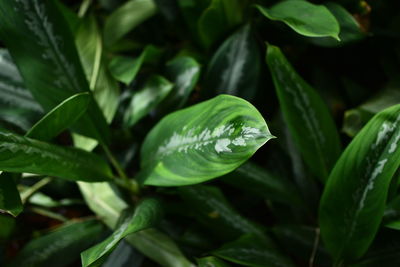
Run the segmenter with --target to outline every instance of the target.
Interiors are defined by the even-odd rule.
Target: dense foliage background
[[[35,0],[0,1],[0,172],[0,265],[11,266],[205,266],[398,266],[400,262],[400,203],[398,188],[400,173],[400,74],[400,4],[393,1],[340,0],[333,2],[293,0],[85,0],[81,1]]]

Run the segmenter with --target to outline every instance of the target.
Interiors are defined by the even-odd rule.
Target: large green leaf
[[[48,141],[55,137],[64,130],[69,127],[82,116],[85,112],[91,99],[89,93],[80,93],[70,97],[61,103],[44,116],[41,120],[36,123],[28,132],[25,136],[28,137],[43,141]]]
[[[267,51],[267,61],[274,83],[283,115],[294,141],[308,166],[321,181],[326,181],[329,172],[335,163],[341,151],[339,137],[333,120],[325,103],[314,89],[296,73],[279,48],[275,46],[269,45]]]
[[[238,167],[250,157],[263,145],[273,137],[270,133],[264,119],[254,106],[242,99],[233,96],[221,95],[212,99],[182,110],[170,114],[161,120],[148,134],[141,149],[141,162],[142,170],[141,177],[146,185],[169,186],[176,186],[194,184],[209,180],[227,173]]]
[[[161,216],[161,206],[158,200],[149,198],[150,199],[145,199],[140,203],[139,203],[134,212],[129,212],[121,219],[121,223],[113,234],[103,241],[95,246],[85,251],[81,255],[83,267],[90,266],[100,266],[105,260],[105,259],[123,238],[130,234],[152,227],[158,222]]]
[[[44,109],[48,111],[73,94],[90,90],[82,69],[70,30],[62,14],[58,9],[53,0],[46,1],[30,0],[21,1],[5,1],[0,8],[0,37],[5,44],[19,69],[27,87]],[[95,138],[104,143],[108,141],[108,127],[95,101],[91,101],[87,112],[77,123],[75,129],[81,133]]]
[[[112,178],[112,174],[110,169],[105,161],[96,155],[85,151],[73,148],[66,148],[35,140],[8,132],[4,130],[0,130],[0,170],[11,172],[23,172],[53,176],[74,180],[79,180],[91,182],[108,180]]]
[[[231,262],[242,265],[246,266],[257,267],[284,267],[295,266],[292,262],[290,258],[282,254],[273,242],[272,240],[267,239],[252,235],[246,235],[239,238],[239,239],[224,245],[220,248],[213,252],[213,255],[217,256]]]
[[[142,253],[162,266],[169,267],[193,267],[170,237],[154,229],[147,229],[128,236],[125,240],[132,245]],[[108,227],[114,229],[116,228],[119,215],[128,205],[114,192],[109,183],[91,183],[77,182],[87,203],[91,210],[97,214]]]
[[[0,49],[0,119],[16,125],[24,130],[28,130],[41,115],[43,111],[41,107],[33,98],[30,92],[26,89],[21,76],[18,70],[6,49]]]
[[[349,145],[339,159],[331,173],[323,193],[320,205],[319,216],[322,237],[326,247],[337,261],[357,259],[365,253],[375,236],[383,216],[387,194],[392,177],[400,165],[400,104],[384,110],[374,116]]]
[[[173,86],[170,82],[161,76],[155,75],[150,77],[142,89],[134,93],[131,99],[131,101],[125,113],[124,118],[124,125],[127,127],[131,127],[138,121],[146,115],[160,103],[168,94],[172,90]]]
[[[115,113],[116,113],[119,101],[119,88],[118,84],[111,75],[108,70],[108,62],[103,49],[101,32],[93,16],[89,16],[82,20],[75,36],[75,40],[84,71],[90,87],[97,102],[105,117],[107,122],[110,123],[114,117]]]
[[[100,238],[104,228],[100,222],[93,220],[88,221],[68,223],[47,234],[32,240],[23,248],[9,266],[12,267],[40,267],[44,266],[53,267],[57,267],[68,266],[76,261],[79,257],[80,252],[91,246],[96,240]]]
[[[104,26],[104,41],[106,46],[110,46],[113,44],[141,23],[151,17],[157,12],[156,5],[153,0],[130,0],[125,3],[113,12],[107,19]]]
[[[334,15],[323,5],[317,5],[301,0],[285,0],[278,3],[269,8],[258,5],[256,6],[263,15],[269,19],[283,22],[286,24],[299,34],[310,37],[325,37],[329,36],[339,40],[340,26]]]
[[[0,213],[5,212],[10,214],[16,217],[23,210],[23,206],[21,200],[21,198],[16,186],[13,175],[9,173],[4,173],[4,172],[0,174]]]
[[[214,90],[210,93],[222,93],[239,96],[250,100],[256,92],[257,88],[260,71],[261,59],[259,48],[257,44],[251,35],[251,28],[248,23],[236,32],[223,43],[214,55],[209,64],[205,78],[205,82],[204,87],[208,90]]]
[[[222,193],[217,187],[198,185],[195,186],[187,186],[179,188],[179,192],[180,194],[193,212],[193,216],[200,222],[207,227],[217,235],[223,238],[232,239],[237,238],[242,235],[248,233],[252,233],[261,236],[265,235],[263,229],[241,215],[231,206]]]

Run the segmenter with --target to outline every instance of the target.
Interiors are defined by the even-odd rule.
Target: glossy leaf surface
[[[322,237],[326,247],[336,260],[351,260],[359,258],[365,253],[375,236],[383,216],[387,194],[392,177],[400,165],[400,105],[396,105],[377,114],[370,121],[353,140],[340,157],[330,175],[321,200],[319,216]]]
[[[22,212],[23,208],[20,195],[15,182],[12,174],[2,172],[4,173],[0,173],[0,213],[3,212],[8,213],[15,217],[19,215]]]
[[[87,221],[70,223],[64,225],[47,234],[32,240],[21,250],[13,262],[8,266],[13,267],[27,266],[32,267],[40,267],[44,266],[53,267],[58,267],[67,266],[75,262],[78,258],[81,251],[91,246],[96,240],[100,238],[104,228],[98,221],[92,220]]]
[[[296,266],[291,262],[290,258],[282,254],[271,240],[267,239],[263,239],[257,236],[250,235],[246,235],[239,238],[239,239],[224,245],[220,248],[213,252],[213,255],[217,256],[231,262],[245,266],[258,267],[262,267],[269,266],[273,267],[292,266]]]
[[[329,36],[339,40],[340,27],[338,22],[335,17],[325,6],[312,4],[307,1],[297,0],[285,0],[278,3],[269,8],[257,5],[258,10],[266,17],[269,19],[283,22],[286,24],[296,32],[302,35],[310,37],[325,37]]]
[[[269,45],[267,51],[267,61],[273,80],[278,97],[281,109],[286,123],[297,147],[302,155],[304,160],[310,169],[321,181],[325,182],[330,171],[341,152],[339,136],[333,120],[325,103],[314,89],[296,73],[279,48],[275,46]]]
[[[141,165],[143,169],[141,177],[146,185],[169,186],[174,186],[194,184],[209,180],[227,173],[235,169],[250,157],[264,144],[273,137],[270,133],[264,119],[254,106],[242,99],[233,96],[221,95],[212,99],[182,110],[170,114],[161,120],[148,134],[141,149]]]
[[[122,220],[116,231],[109,237],[100,243],[93,247],[83,252],[81,256],[82,258],[82,264],[84,267],[89,266],[100,266],[100,264],[104,262],[105,258],[117,245],[123,238],[130,234],[152,227],[156,223],[157,223],[161,216],[161,208],[160,204],[157,200],[153,199],[145,199],[136,207],[135,211],[130,213],[123,216]]]
[[[249,24],[247,24],[237,31],[222,44],[214,55],[209,64],[205,78],[205,85],[206,90],[216,90],[211,93],[235,95],[247,99],[251,99],[256,92],[257,88],[260,71],[261,59],[259,48],[257,44],[251,35],[251,28]]]
[[[72,125],[76,121],[85,113],[89,103],[90,99],[90,95],[87,93],[81,93],[72,96],[67,99],[54,108],[32,127],[25,136],[28,137],[43,141],[48,141],[55,137],[64,130]]]
[[[89,87],[85,78],[73,40],[70,30],[62,14],[53,0],[43,2],[36,0],[24,0],[20,1],[7,1],[0,6],[0,22],[2,26],[0,30],[0,35],[19,69],[26,85],[36,99],[47,112],[67,98],[77,93],[89,91]],[[108,128],[104,118],[96,103],[92,100],[87,112],[78,122],[75,129],[83,134],[97,139],[104,143],[108,143]]]
[[[109,180],[112,176],[111,171],[106,162],[96,155],[74,148],[66,148],[39,141],[1,130],[0,133],[0,170],[11,172],[23,172],[53,176],[73,180],[79,180],[91,182]]]
[[[138,121],[146,115],[160,103],[168,94],[172,90],[173,86],[170,82],[161,76],[152,76],[146,83],[142,89],[134,93],[132,97],[131,101],[126,111],[124,118],[124,123],[126,127],[131,127]]]
[[[247,233],[252,233],[260,236],[264,235],[263,229],[238,213],[229,203],[220,190],[216,187],[198,185],[194,186],[188,186],[179,188],[179,192],[186,203],[190,206],[194,213],[193,214],[197,220],[214,232],[214,234],[224,238],[233,239]]]
[[[126,34],[132,30],[141,23],[146,20],[152,16],[156,13],[156,6],[153,0],[130,0],[125,3],[113,12],[107,19],[105,23],[104,30],[104,37],[105,45],[109,46],[113,44]]]

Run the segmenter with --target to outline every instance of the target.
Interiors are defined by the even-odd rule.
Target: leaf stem
[[[317,228],[315,230],[316,235],[315,236],[313,249],[309,260],[309,267],[313,267],[315,258],[316,256],[317,251],[320,237],[320,230],[321,229]]]
[[[43,179],[42,179],[36,183],[32,186],[27,189],[23,192],[21,194],[21,200],[24,205],[29,199],[32,196],[38,191],[45,186],[50,183],[53,179],[52,177],[47,177]]]

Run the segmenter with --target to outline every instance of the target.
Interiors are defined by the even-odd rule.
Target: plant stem
[[[25,191],[21,193],[21,200],[23,204],[24,204],[28,201],[31,196],[35,194],[35,193],[53,180],[53,178],[51,177],[47,177],[43,179],[42,179],[36,183],[32,186],[25,190]]]
[[[319,242],[320,234],[320,229],[318,228],[315,229],[316,235],[314,240],[314,244],[313,248],[312,253],[309,260],[309,267],[313,267],[315,258],[317,251]]]
[[[40,215],[48,217],[59,221],[64,222],[68,221],[68,218],[65,217],[61,215],[45,209],[37,207],[31,207],[30,209],[31,211]]]

